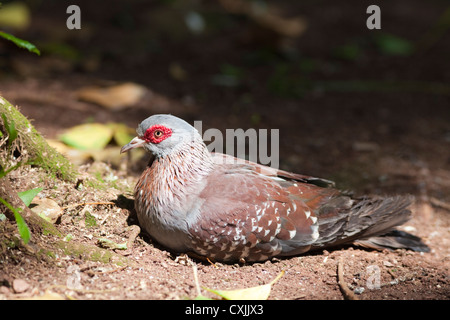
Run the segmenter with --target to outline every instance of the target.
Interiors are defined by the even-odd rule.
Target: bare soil
[[[157,4],[147,6],[137,1],[125,8],[115,3],[104,13],[98,5],[81,2],[85,26],[84,33],[54,31],[65,24],[65,3],[52,1],[33,8],[33,32],[23,35],[31,41],[53,37],[77,48],[83,58],[69,62],[50,54],[37,58],[8,46],[15,53],[4,57],[11,69],[0,78],[0,93],[19,108],[47,138],[55,138],[67,128],[89,120],[99,122],[122,122],[132,127],[153,113],[172,113],[189,121],[202,120],[204,128],[280,128],[280,168],[334,180],[339,188],[353,190],[357,194],[414,194],[417,200],[412,208],[413,218],[402,228],[422,238],[431,249],[428,254],[402,250],[377,252],[352,246],[261,263],[228,265],[195,260],[200,286],[223,290],[251,287],[268,283],[284,270],[284,276],[273,285],[269,299],[278,300],[344,299],[337,280],[337,266],[342,260],[345,282],[359,299],[414,300],[422,299],[445,300],[450,299],[450,111],[450,95],[446,92],[432,92],[423,88],[382,90],[377,89],[328,91],[319,87],[297,94],[272,92],[266,84],[278,63],[294,68],[290,80],[305,76],[292,66],[300,63],[275,55],[272,63],[245,60],[254,52],[255,44],[242,43],[238,32],[248,27],[246,19],[233,20],[226,28],[202,36],[158,37],[151,19],[144,18],[162,7]],[[38,168],[24,167],[9,174],[15,190],[22,191],[38,187],[45,188],[38,196],[54,199],[65,211],[56,224],[57,228],[74,242],[99,247],[98,238],[105,238],[119,244],[134,240],[127,250],[104,248],[111,256],[86,259],[82,254],[67,254],[55,245],[62,240],[50,235],[34,235],[48,252],[44,253],[32,245],[24,246],[19,242],[15,224],[8,221],[0,222],[0,299],[43,298],[86,299],[194,299],[197,295],[193,266],[169,252],[142,232],[134,239],[132,235],[138,222],[133,211],[133,188],[146,162],[130,163],[122,156],[119,166],[97,161],[80,167],[80,178],[75,184],[50,179]],[[404,57],[384,56],[369,48],[360,59],[349,61],[337,59],[331,52],[333,47],[370,36],[365,26],[365,7],[359,0],[337,5],[334,1],[321,1],[321,6],[287,1],[279,5],[286,12],[302,14],[310,21],[309,29],[293,43],[301,59],[314,59],[316,68],[306,77],[312,81],[392,80],[413,83],[450,83],[448,57],[450,40],[447,32],[423,53]],[[398,1],[383,4],[383,30],[412,40],[428,32],[447,4],[441,2]],[[133,81],[145,85],[151,92],[136,106],[118,111],[112,111],[90,103],[76,100],[76,91],[84,86],[114,82]],[[241,85],[231,88],[211,85],[211,77],[220,72],[220,64],[233,64],[242,69],[245,75]],[[180,81],[172,78],[167,68],[173,62],[179,63],[187,72],[188,80]],[[211,297],[215,295],[202,289],[202,294]],[[209,13],[220,8],[207,6]]]

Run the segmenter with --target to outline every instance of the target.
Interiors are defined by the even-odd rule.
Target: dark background
[[[345,281],[354,288],[366,288],[367,268],[374,265],[380,267],[382,287],[378,290],[364,290],[360,299],[449,299],[450,117],[450,3],[446,1],[401,0],[379,1],[344,0],[288,1],[194,1],[190,0],[140,1],[91,1],[32,0],[24,2],[30,12],[30,24],[24,29],[6,28],[0,24],[0,29],[32,42],[42,51],[40,57],[0,38],[0,94],[22,111],[45,137],[55,139],[68,128],[88,122],[120,122],[134,128],[145,118],[155,113],[171,113],[189,121],[202,120],[203,129],[280,129],[280,168],[334,180],[339,188],[353,191],[357,194],[414,194],[418,201],[411,207],[413,218],[402,228],[422,238],[432,251],[424,255],[404,250],[376,252],[356,247],[314,253],[292,258],[238,266],[196,262],[200,284],[209,288],[224,289],[247,288],[267,283],[285,270],[285,275],[273,286],[270,299],[343,299],[337,282],[336,267],[343,260]],[[31,287],[24,297],[47,295],[48,290],[67,293],[62,298],[95,299],[191,299],[197,296],[191,267],[174,261],[173,255],[141,233],[126,256],[139,262],[139,267],[118,268],[114,265],[80,260],[77,255],[47,262],[15,248],[1,251],[0,294],[7,298],[20,297],[6,285],[14,279],[25,279]],[[121,243],[130,237],[129,224],[132,213],[132,189],[142,169],[139,165],[111,167],[100,161],[81,167],[77,184],[42,177],[36,169],[25,166],[10,173],[13,188],[18,191],[44,187],[42,194],[66,208],[57,228],[75,240],[97,247],[98,234]],[[134,105],[116,111],[79,98],[79,89],[93,86],[109,86],[130,81],[144,86],[150,91]],[[98,205],[88,209],[101,223],[96,227],[88,227],[83,202],[116,201],[128,196],[130,206]],[[366,9],[371,3],[381,7],[381,30],[368,30]],[[81,30],[68,30],[66,8],[75,3],[81,8]],[[79,265],[83,289],[94,289],[96,293],[63,289],[75,267]],[[200,19],[205,27],[194,33],[185,22],[188,17]],[[104,161],[114,163],[113,156],[127,164],[117,149]],[[14,224],[9,231],[0,234],[10,240],[17,231]],[[232,5],[240,2],[247,9],[236,12]],[[90,176],[95,176],[99,183],[88,186]],[[54,239],[44,238],[52,248]],[[307,28],[296,32],[296,24]]]
[[[24,114],[33,119],[36,127],[48,137],[54,137],[66,128],[88,121],[100,122],[115,121],[134,127],[143,119],[155,113],[172,113],[189,121],[202,120],[204,130],[211,128],[280,128],[280,163],[282,168],[337,180],[343,187],[372,192],[417,192],[417,187],[406,184],[391,186],[389,176],[396,173],[395,167],[403,167],[406,174],[427,170],[448,174],[450,162],[450,57],[449,6],[447,1],[398,0],[394,1],[230,1],[50,1],[41,1],[25,1],[31,12],[31,24],[24,30],[6,30],[37,45],[42,52],[40,58],[1,40],[0,47],[2,70],[0,81],[0,90],[6,98],[21,106]],[[108,85],[127,81],[138,83],[147,87],[152,94],[135,106],[114,112],[91,103],[80,102],[74,93],[80,88],[93,85]],[[236,3],[259,5],[261,11],[284,22],[298,19],[307,26],[305,30],[293,36],[284,36],[293,29],[285,26],[281,31],[252,17],[250,13],[232,13],[228,6]],[[81,30],[66,29],[67,6],[76,3],[81,9]],[[370,30],[366,27],[367,7],[376,3],[381,9],[381,30]],[[193,13],[202,18],[205,27],[197,33],[188,28],[185,17]]]

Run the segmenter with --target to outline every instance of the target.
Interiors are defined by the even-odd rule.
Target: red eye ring
[[[148,142],[155,144],[157,144],[168,138],[172,135],[172,130],[164,126],[160,125],[155,125],[146,130],[146,131],[143,138]]]

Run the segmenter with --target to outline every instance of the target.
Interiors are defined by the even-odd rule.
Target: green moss
[[[100,248],[95,246],[79,243],[60,241],[56,245],[63,250],[64,254],[70,256],[74,256],[80,258],[84,260],[105,263],[113,263],[119,266],[134,266],[137,264],[135,262],[125,257],[108,250]]]
[[[83,184],[87,187],[90,187],[99,190],[105,190],[107,187],[107,185],[101,180],[95,178],[91,176],[93,178],[91,179],[89,178],[84,181],[83,180]]]
[[[0,95],[0,113],[2,116],[2,122],[0,127],[3,134],[1,139],[6,139],[5,135],[7,132],[5,125],[14,123],[15,130],[17,131],[17,137],[11,143],[13,144],[7,148],[2,148],[1,153],[1,166],[6,170],[12,167],[18,163],[25,164],[30,164],[38,166],[42,168],[53,178],[59,178],[68,181],[74,181],[77,175],[77,172],[72,164],[61,154],[53,148],[49,146],[47,142],[31,124],[25,116],[21,114],[19,110],[2,97]]]
[[[84,215],[85,223],[85,224],[87,228],[91,228],[97,226],[97,222],[95,218],[90,212],[86,211]]]

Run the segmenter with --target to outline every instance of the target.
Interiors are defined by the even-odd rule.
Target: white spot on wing
[[[308,219],[310,217],[311,213],[312,212],[308,210],[306,211],[305,212],[306,218]]]
[[[281,230],[281,223],[278,223],[277,226],[275,233],[276,234],[278,234]]]
[[[296,234],[296,230],[289,230],[289,235],[290,239],[294,238],[294,237]]]
[[[319,237],[319,230],[318,232],[319,227],[317,225],[313,225],[312,227],[311,225],[311,230],[313,231],[312,236],[311,236],[314,241],[318,239]]]

